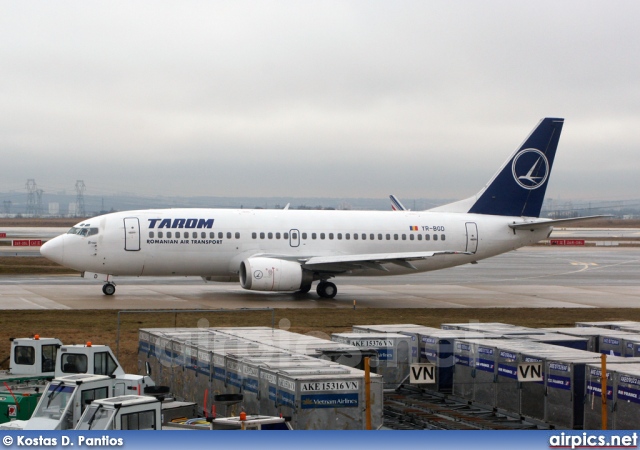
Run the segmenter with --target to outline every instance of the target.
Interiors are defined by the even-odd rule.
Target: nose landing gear
[[[114,294],[116,289],[115,284],[111,282],[108,282],[104,284],[102,290],[104,294],[110,296]]]

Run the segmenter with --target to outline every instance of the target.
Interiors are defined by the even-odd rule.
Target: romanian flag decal
[[[410,230],[413,231],[418,231],[418,226],[410,226]]]

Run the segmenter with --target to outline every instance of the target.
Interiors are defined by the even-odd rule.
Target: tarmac
[[[359,307],[404,308],[475,308],[518,307],[560,308],[637,307],[640,303],[640,247],[555,247],[535,246],[522,249],[465,266],[431,272],[389,277],[339,277],[333,280],[339,288],[335,299],[320,299],[313,289],[308,295],[246,291],[236,283],[206,283],[196,277],[166,278],[116,278],[117,290],[114,296],[103,296],[100,284],[74,276],[0,276],[0,310],[65,309],[145,309],[292,308],[348,308]]]

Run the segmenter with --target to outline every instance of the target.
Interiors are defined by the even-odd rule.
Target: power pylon
[[[83,180],[77,180],[75,186],[76,194],[76,216],[84,218],[86,217],[86,213],[84,201],[84,191],[87,190]]]

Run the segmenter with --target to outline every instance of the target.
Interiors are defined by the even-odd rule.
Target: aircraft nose
[[[52,239],[45,243],[41,246],[40,251],[41,255],[50,260],[63,265],[64,253],[64,236],[59,236]]]

